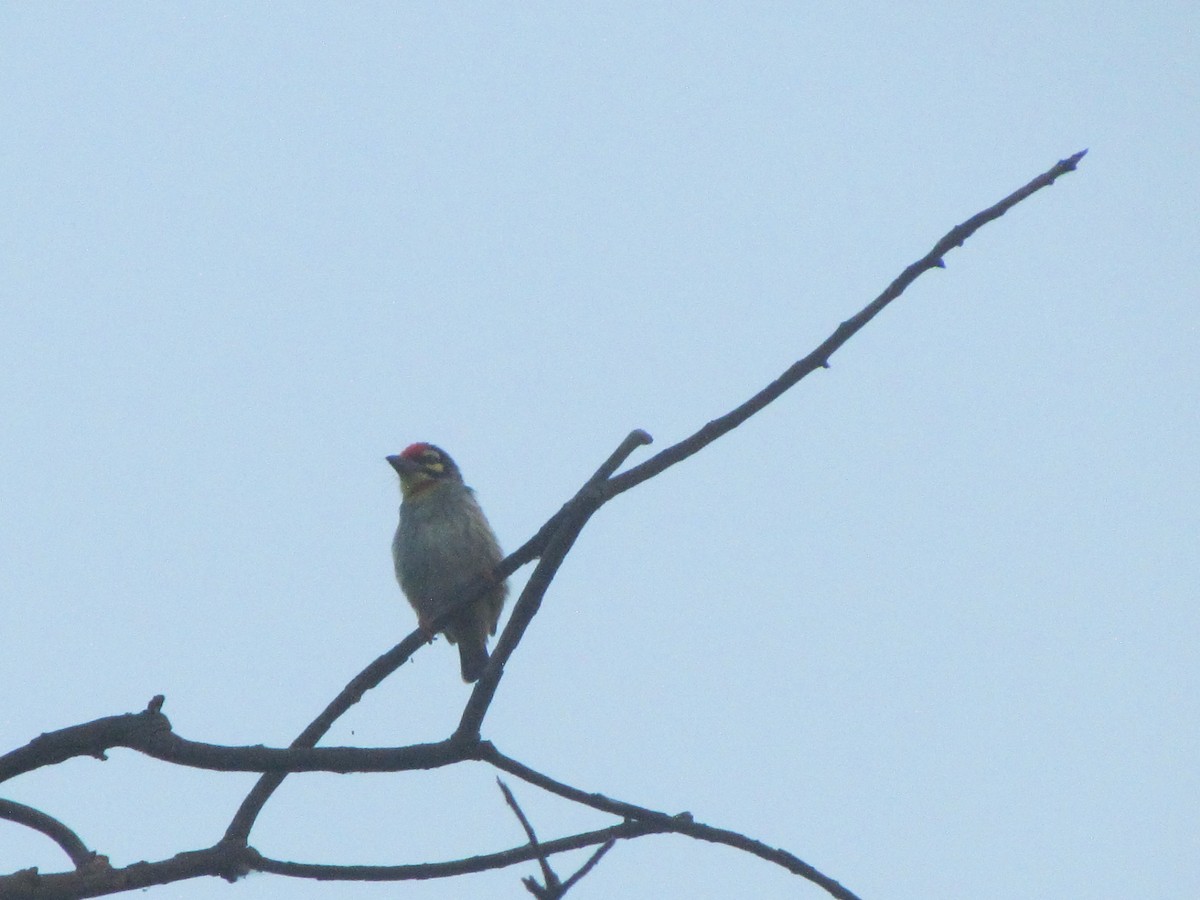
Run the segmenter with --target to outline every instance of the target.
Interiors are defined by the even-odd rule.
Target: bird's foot
[[[417,627],[426,643],[431,643],[437,635],[432,626],[432,620],[428,619],[424,615],[418,614]]]

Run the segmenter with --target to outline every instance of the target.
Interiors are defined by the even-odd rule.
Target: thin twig
[[[828,368],[829,358],[890,303],[896,299],[922,274],[932,269],[945,267],[943,256],[960,246],[982,226],[1000,217],[1014,206],[1034,193],[1053,184],[1057,178],[1074,170],[1087,151],[1083,150],[1060,162],[994,205],[976,214],[952,229],[936,243],[926,255],[907,267],[881,294],[858,313],[845,321],[811,353],[795,363],[776,379],[740,406],[709,422],[689,437],[664,449],[644,462],[611,479],[606,488],[611,497],[626,491],[696,453],[764,408],[817,368]]]
[[[545,854],[541,849],[534,829],[509,788],[498,776],[497,782],[510,809],[514,812],[527,836],[531,847],[536,853],[544,877],[544,885],[540,885],[532,878],[523,879],[528,889],[541,900],[548,900],[548,896],[552,891],[557,898],[561,885],[557,876],[552,869]]]
[[[315,746],[337,719],[361,699],[364,693],[377,685],[403,663],[430,638],[418,629],[389,651],[375,660],[354,678],[322,712],[301,733],[290,746],[294,748]],[[286,773],[269,773],[260,778],[238,808],[222,840],[245,843],[256,819],[264,804],[286,777]]]
[[[600,846],[589,858],[567,881],[562,884],[561,895],[565,895],[569,890],[592,870],[598,863],[616,844],[616,839],[609,839],[606,843]]]

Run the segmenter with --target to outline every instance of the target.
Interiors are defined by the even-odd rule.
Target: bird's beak
[[[416,463],[399,455],[389,455],[385,459],[402,478],[406,474],[410,474],[418,470],[421,467]]]

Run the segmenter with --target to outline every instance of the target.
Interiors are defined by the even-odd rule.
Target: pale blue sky
[[[579,786],[739,830],[791,851],[871,900],[1200,897],[1199,534],[1200,13],[1194,3],[881,4],[9,4],[0,5],[0,466],[0,582],[5,598],[0,751],[54,728],[141,708],[157,692],[181,735],[211,742],[286,744],[354,673],[413,627],[388,558],[399,491],[383,455],[431,439],[454,454],[509,549],[522,543],[634,426],[667,445],[739,402],[813,347],[951,227],[1078,149],[1091,148],[1080,169],[983,231],[792,393],[709,450],[606,507],[588,527],[509,668],[484,734],[526,763]],[[268,856],[324,863],[417,863],[503,849],[524,840],[485,766],[423,774],[292,777],[265,810],[251,841]],[[24,776],[0,792],[62,818],[117,865],[209,845],[219,836],[253,778],[182,770],[121,751]],[[825,897],[764,861],[678,837],[620,844],[571,897]],[[438,641],[350,713],[327,742],[388,746],[447,735],[466,696],[454,652]],[[152,890],[166,898],[523,897],[526,866],[456,882],[324,886],[259,875],[233,888],[211,879]],[[543,838],[610,821],[512,783]],[[50,842],[0,822],[0,870],[67,865]]]

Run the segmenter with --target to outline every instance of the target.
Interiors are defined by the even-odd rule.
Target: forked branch
[[[0,815],[49,835],[71,858],[77,870],[44,876],[31,869],[0,878],[0,898],[71,898],[109,894],[211,874],[232,880],[252,870],[313,879],[378,880],[448,877],[539,859],[547,883],[537,887],[562,893],[586,873],[615,841],[659,833],[676,833],[741,849],[805,878],[841,900],[857,900],[852,892],[790,853],[734,832],[698,823],[687,813],[671,815],[573,788],[504,755],[479,735],[503,675],[505,664],[519,644],[564,559],[591,516],[608,501],[698,452],[754,415],[818,368],[827,367],[830,357],[927,270],[944,267],[944,257],[983,226],[1076,167],[1086,150],[1057,163],[1014,193],[950,230],[927,254],[906,268],[877,298],[841,324],[822,343],[743,404],[704,425],[693,434],[622,473],[616,471],[651,436],[640,430],[632,432],[576,493],[536,534],[498,565],[492,577],[503,580],[528,562],[538,561],[482,675],[465,706],[455,733],[442,742],[399,748],[314,748],[336,720],[430,640],[418,629],[362,670],[286,749],[217,746],[187,741],[173,734],[156,698],[144,713],[109,717],[44,735],[0,758],[0,780],[79,755],[103,756],[110,747],[128,747],[170,762],[214,769],[263,772],[215,846],[114,870],[103,857],[88,850],[66,825],[36,810],[0,801]],[[248,845],[248,836],[262,807],[290,771],[389,771],[445,765],[469,759],[482,760],[562,798],[620,817],[623,821],[609,828],[544,842],[538,841],[521,813],[529,841],[524,847],[462,860],[401,866],[328,866],[267,859]],[[591,846],[602,848],[567,882],[559,882],[548,865],[551,854]],[[459,606],[473,602],[487,586],[482,578],[450,601],[446,613],[431,626],[435,633]]]

